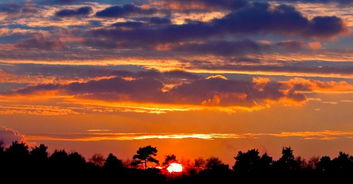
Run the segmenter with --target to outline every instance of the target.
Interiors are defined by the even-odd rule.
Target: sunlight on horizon
[[[183,171],[183,166],[181,164],[177,163],[172,163],[167,167],[167,171],[170,173],[179,173]]]

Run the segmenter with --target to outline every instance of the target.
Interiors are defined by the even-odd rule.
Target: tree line
[[[71,183],[75,182],[80,183],[88,182],[105,183],[186,183],[228,183],[251,182],[290,183],[309,182],[321,182],[336,181],[350,179],[353,173],[353,157],[348,154],[341,152],[334,158],[327,156],[318,157],[308,160],[295,156],[291,147],[284,147],[280,158],[276,161],[266,153],[260,154],[258,150],[252,149],[245,152],[240,151],[234,157],[234,165],[230,166],[224,163],[218,157],[213,157],[206,159],[196,159],[191,163],[184,166],[184,171],[180,173],[166,173],[165,169],[171,163],[177,163],[178,161],[175,155],[167,155],[162,163],[156,157],[158,151],[156,147],[148,146],[139,148],[133,156],[131,161],[124,161],[118,158],[114,154],[110,154],[105,158],[99,154],[93,155],[90,159],[86,160],[82,155],[77,152],[71,152],[69,153],[64,150],[56,150],[51,154],[48,153],[48,147],[42,144],[34,147],[30,149],[25,143],[13,142],[10,146],[6,147],[0,146],[0,178],[10,178],[13,182],[20,181],[28,181],[32,180],[38,183]]]

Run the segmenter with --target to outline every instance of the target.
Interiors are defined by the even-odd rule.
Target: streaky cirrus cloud
[[[189,56],[197,55],[201,55],[226,56],[235,56],[258,55],[268,53],[277,53],[298,52],[302,52],[314,50],[310,44],[302,41],[289,40],[283,41],[277,43],[273,43],[269,41],[255,41],[247,39],[242,40],[230,41],[218,40],[202,42],[191,42],[172,44],[164,44],[156,45],[154,49],[161,51],[180,52],[186,55],[191,55]]]
[[[265,137],[288,138],[299,138],[307,140],[322,140],[349,139],[353,138],[353,131],[338,131],[334,130],[314,131],[304,131],[290,132],[268,133],[176,133],[172,134],[164,133],[155,134],[141,133],[118,133],[107,131],[102,132],[84,133],[80,135],[54,135],[50,136],[46,135],[32,135],[28,136],[28,140],[39,141],[56,141],[79,142],[84,142],[107,141],[126,141],[137,140],[160,139],[200,139],[204,140],[227,139],[256,139]]]

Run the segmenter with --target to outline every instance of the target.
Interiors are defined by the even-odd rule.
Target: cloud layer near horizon
[[[305,104],[308,100],[308,94],[325,93],[353,93],[353,85],[343,81],[323,81],[311,80],[300,78],[295,78],[285,81],[275,81],[268,78],[262,78],[258,77],[251,80],[245,80],[229,79],[222,75],[211,75],[207,77],[202,76],[180,71],[161,72],[153,71],[140,72],[116,71],[115,74],[105,78],[98,78],[89,80],[82,82],[71,82],[33,85],[2,93],[1,100],[12,99],[9,102],[21,101],[25,103],[27,97],[32,99],[30,103],[37,102],[36,106],[44,114],[49,114],[53,113],[62,114],[79,113],[78,108],[72,107],[69,108],[58,104],[54,106],[49,106],[51,101],[60,98],[63,103],[75,105],[81,104],[89,107],[89,104],[105,107],[129,109],[134,112],[164,113],[170,111],[182,111],[209,110],[224,111],[235,112],[241,110],[249,111],[258,110],[269,107],[274,103],[278,103],[288,105],[296,105]],[[14,109],[11,112],[31,110],[31,106],[15,106],[10,104],[4,105],[4,109]],[[49,104],[43,106],[42,102],[48,102]]]

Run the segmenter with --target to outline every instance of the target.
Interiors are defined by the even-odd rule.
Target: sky
[[[23,141],[32,146],[43,143],[49,146],[50,151],[61,149],[80,152],[88,158],[95,153],[107,154],[112,152],[122,159],[129,159],[140,146],[152,145],[158,147],[160,160],[167,154],[175,154],[179,159],[190,160],[195,158],[216,156],[230,164],[234,163],[233,157],[239,152],[254,148],[276,157],[280,155],[282,147],[291,146],[296,154],[308,159],[315,156],[325,155],[334,156],[340,151],[353,154],[353,124],[352,120],[353,98],[353,25],[353,0],[146,0],[0,0],[0,138],[6,147],[14,140]]]

